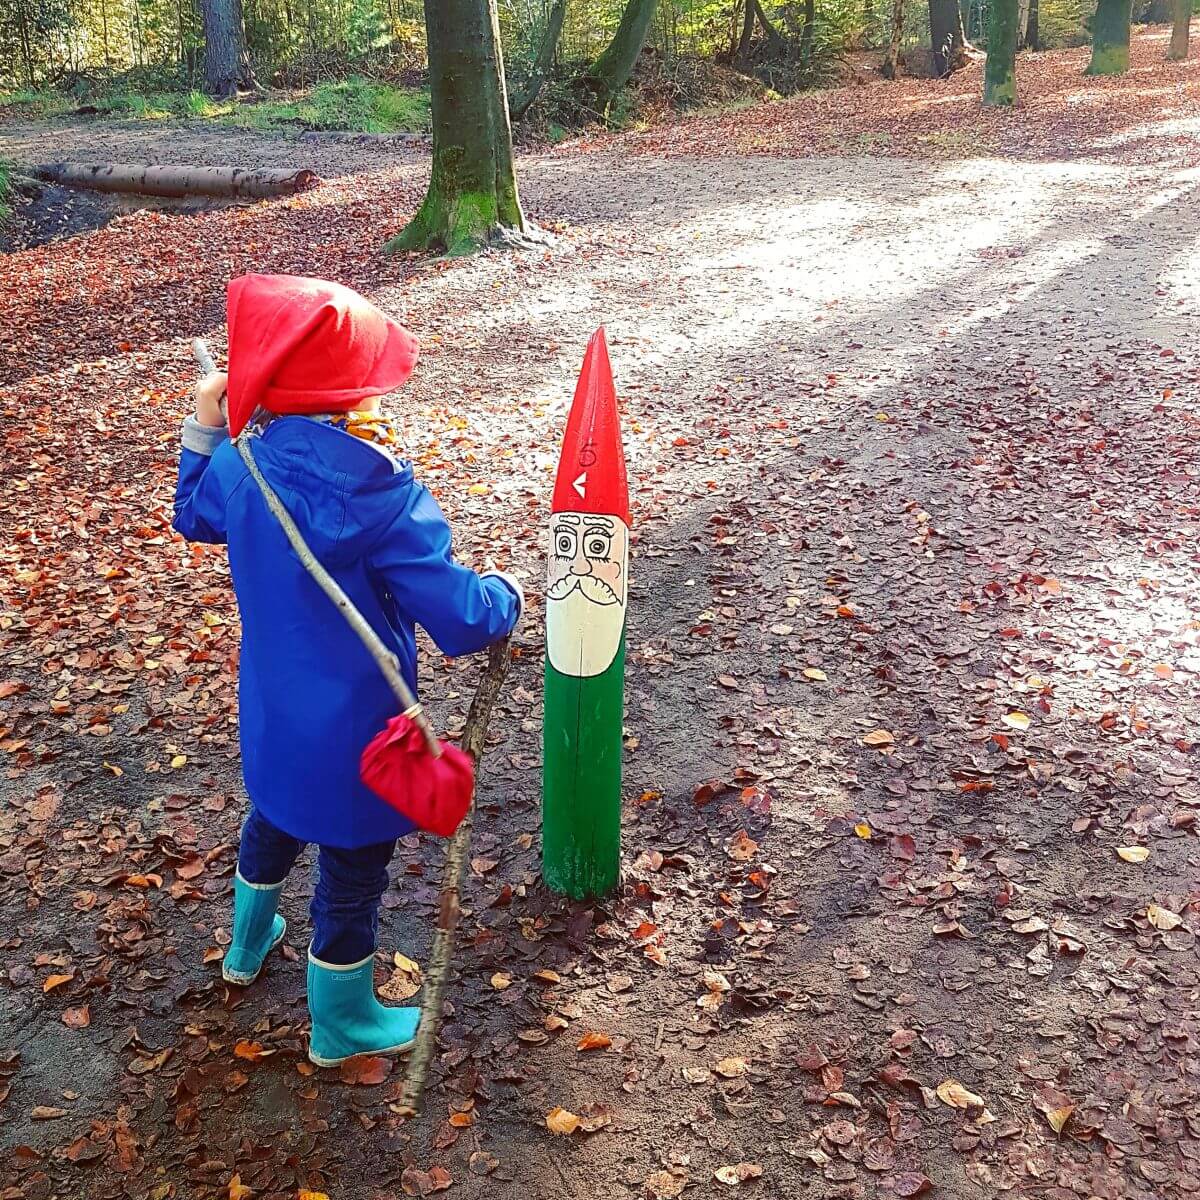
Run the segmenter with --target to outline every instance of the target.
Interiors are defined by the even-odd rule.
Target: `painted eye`
[[[589,558],[595,559],[606,558],[609,552],[609,542],[607,538],[601,537],[593,537],[587,541],[585,548],[585,552]]]
[[[574,553],[574,539],[572,535],[564,533],[559,535],[556,540],[556,553],[562,557],[573,557]]]

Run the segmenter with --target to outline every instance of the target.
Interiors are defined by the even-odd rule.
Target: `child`
[[[384,1007],[374,994],[373,967],[380,902],[396,840],[414,827],[359,781],[359,754],[398,708],[393,693],[360,640],[296,557],[232,442],[255,415],[253,457],[313,551],[397,657],[409,686],[416,692],[415,623],[423,626],[446,655],[479,651],[512,631],[524,607],[520,585],[500,572],[475,573],[452,560],[450,528],[429,492],[414,480],[412,466],[394,456],[395,433],[379,412],[378,398],[404,384],[418,360],[416,339],[362,297],[341,285],[301,277],[246,275],[228,285],[229,374],[209,374],[197,388],[195,416],[185,419],[173,526],[189,540],[226,544],[242,622],[239,692],[240,743],[250,810],[242,831],[235,883],[232,941],[222,964],[225,980],[246,986],[257,977],[266,955],[284,936],[285,922],[276,912],[281,886],[305,843],[318,844],[319,875],[311,908],[313,932],[308,969],[311,1061],[329,1067],[355,1055],[400,1052],[413,1042],[419,1009]],[[220,407],[228,393],[228,427]]]

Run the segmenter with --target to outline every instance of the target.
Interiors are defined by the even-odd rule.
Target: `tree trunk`
[[[888,49],[882,67],[882,74],[889,79],[897,78],[899,48],[903,31],[903,6],[904,0],[892,0],[892,10],[891,31]]]
[[[527,226],[519,201],[512,156],[511,135],[495,0],[425,0],[431,103],[433,153],[430,183],[423,205],[406,228],[386,245],[389,252],[410,249],[441,249],[451,256],[470,253],[491,240],[516,241]]]
[[[804,0],[804,18],[800,42],[800,54],[802,61],[806,63],[811,59],[815,22],[815,0]]]
[[[228,99],[236,96],[240,85],[254,87],[254,82],[244,42],[244,33],[240,0],[199,0],[205,44],[204,53],[205,92],[218,99]]]
[[[736,53],[738,58],[744,58],[749,54],[756,22],[756,6],[754,0],[745,0],[740,37],[738,41]]]
[[[606,115],[614,98],[628,81],[644,44],[657,4],[657,0],[628,0],[617,29],[610,43],[595,61],[582,80],[588,91],[593,94],[597,111]]]
[[[984,105],[1011,107],[1016,98],[1015,59],[1017,34],[1018,0],[992,0],[989,23],[983,99]]]
[[[1026,45],[1030,0],[1019,0],[1017,24],[1018,31],[1017,40],[1017,50],[1023,49]]]
[[[1129,63],[1131,0],[1099,0],[1093,20],[1093,37],[1091,61],[1085,73],[1092,75],[1117,75],[1127,71]]]
[[[514,120],[520,120],[535,101],[552,69],[560,40],[565,18],[567,0],[555,0],[529,77],[521,94],[510,99],[509,106],[510,117]]]
[[[1039,0],[1029,0],[1029,10],[1025,33],[1025,44],[1028,49],[1035,51],[1039,50]]]
[[[1188,58],[1190,33],[1190,24],[1192,13],[1192,0],[1174,0],[1173,11],[1173,25],[1169,48],[1166,56],[1169,61],[1184,61]]]
[[[36,87],[32,50],[28,25],[28,14],[26,10],[27,0],[18,0],[17,12],[22,52],[29,89],[33,91]]]
[[[958,0],[930,0],[929,11],[931,42],[935,71],[941,77],[945,77],[963,64],[965,40]]]

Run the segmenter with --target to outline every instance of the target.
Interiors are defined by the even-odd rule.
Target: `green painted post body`
[[[587,677],[563,675],[547,661],[545,668],[545,706],[542,853],[542,871],[545,882],[553,891],[578,899],[605,895],[617,887],[620,871],[620,833],[625,644],[624,635],[612,665],[602,675]]]
[[[1018,0],[993,0],[990,10],[984,84],[983,103],[988,106],[1011,107],[1016,99],[1015,57],[1018,35]]]
[[[1093,19],[1093,34],[1092,55],[1086,73],[1092,75],[1109,75],[1122,74],[1129,68],[1131,0],[1099,0]]]

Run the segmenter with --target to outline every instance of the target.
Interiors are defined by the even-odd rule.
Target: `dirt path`
[[[1199,1186],[1196,757],[1198,647],[1195,175],[1145,167],[843,159],[622,159],[613,152],[527,159],[522,174],[528,208],[561,235],[548,252],[447,265],[381,263],[373,251],[421,189],[419,165],[373,158],[301,200],[185,218],[124,216],[107,230],[0,262],[10,331],[3,352],[5,684],[0,688],[7,805],[0,817],[2,1197],[226,1197],[232,1175],[259,1197],[291,1197],[304,1185],[343,1200],[424,1194],[446,1181],[463,1197],[753,1196],[990,1199],[999,1195],[1175,1200]],[[464,952],[429,1122],[407,1128],[392,1111],[399,1071],[377,1086],[307,1072],[302,1053],[305,876],[288,883],[289,953],[244,995],[218,984],[240,803],[231,711],[236,618],[221,552],[192,552],[165,530],[191,333],[219,334],[219,281],[250,266],[340,273],[405,317],[427,349],[415,386],[401,400],[414,457],[452,515],[464,557],[511,559],[537,589],[550,469],[585,335],[605,321],[625,407],[637,527],[630,635],[625,889],[607,906],[565,906],[543,894],[536,873],[541,626],[528,627],[490,756]],[[398,854],[380,958],[427,953],[438,850],[413,844]],[[479,666],[429,658],[424,688],[454,725]],[[556,1138],[543,1122],[554,1105],[589,1117],[597,1132]],[[613,1039],[606,1050],[576,1050],[589,1030]]]

